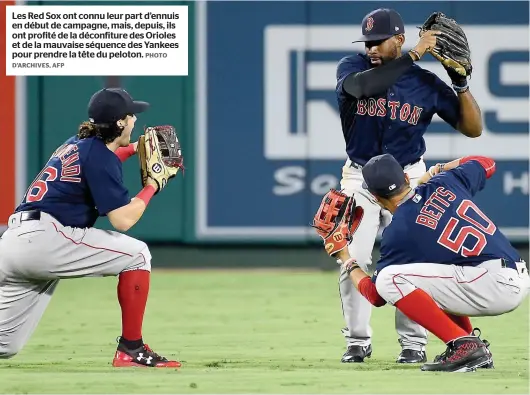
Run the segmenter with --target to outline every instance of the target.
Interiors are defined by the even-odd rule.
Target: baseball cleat
[[[159,355],[149,348],[148,344],[144,344],[140,347],[133,350],[127,349],[127,347],[120,342],[111,365],[115,367],[143,367],[166,368],[177,368],[181,367],[181,363],[177,361],[171,361],[164,357]]]
[[[479,368],[484,367],[492,362],[489,351],[484,343],[477,336],[466,336],[448,343],[446,351],[435,359],[434,363],[426,363],[421,367],[421,371],[461,372],[472,372]]]
[[[372,353],[372,349],[371,345],[365,346],[353,345],[349,345],[347,350],[342,357],[341,360],[342,363],[359,363],[364,362],[364,358],[370,358]]]
[[[490,369],[494,368],[494,365],[491,352],[489,349],[490,343],[485,339],[481,339],[484,344],[486,347],[486,352],[488,353],[490,360],[491,361],[487,364],[479,367],[480,368]],[[475,336],[480,339],[481,332],[479,328],[474,328],[471,334],[473,336]],[[438,362],[443,358],[444,358],[447,351],[439,355],[435,356],[434,361],[434,362]]]
[[[492,354],[489,348],[490,347],[490,343],[485,339],[481,339],[484,344],[486,347],[487,352],[489,355],[491,362],[488,364],[480,367],[483,368],[490,369],[494,368],[494,362],[493,364]],[[480,339],[481,334],[481,330],[478,328],[474,328],[472,332],[472,335],[477,337]]]
[[[427,362],[427,358],[426,353],[425,351],[421,351],[409,349],[403,349],[401,353],[399,355],[396,361],[398,363],[423,363]]]

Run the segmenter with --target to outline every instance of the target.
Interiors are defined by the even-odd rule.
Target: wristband
[[[343,265],[344,268],[346,273],[348,274],[348,276],[350,275],[352,271],[360,267],[357,263],[354,258],[350,258],[350,259],[346,261]]]
[[[150,203],[149,202],[154,195],[156,191],[154,186],[150,185],[146,185],[136,196],[136,198],[143,200],[146,206]]]
[[[121,162],[123,162],[127,159],[135,154],[134,144],[130,143],[127,147],[121,147],[116,150],[115,154],[117,155]]]
[[[466,84],[463,86],[461,86],[455,85],[453,82],[452,86],[455,91],[455,92],[460,93],[464,93],[468,91],[469,89],[469,87],[466,81]]]
[[[420,53],[413,49],[412,49],[410,50],[408,51],[412,53],[416,56],[417,59],[415,60],[418,61],[421,59]]]
[[[432,179],[432,176],[433,178],[435,174],[434,174],[432,170],[434,166],[431,166],[428,171],[428,172]]]
[[[431,177],[431,178],[435,176],[433,168],[438,167],[439,171],[437,172],[440,173],[444,171],[444,168],[445,164],[438,164],[434,166],[432,166],[430,167],[428,171],[428,172]]]
[[[461,165],[471,160],[475,160],[475,161],[479,162],[486,172],[486,178],[489,178],[495,173],[496,169],[496,165],[494,160],[488,157],[482,156],[467,156],[459,159],[459,165]]]
[[[464,92],[468,90],[468,81],[466,77],[460,75],[455,72],[453,72],[448,75],[450,76],[453,89],[458,93]]]

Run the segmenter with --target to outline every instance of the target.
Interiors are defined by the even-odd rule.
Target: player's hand
[[[432,48],[436,45],[436,36],[440,34],[440,31],[429,30],[422,33],[420,38],[413,50],[417,52],[421,58],[425,53],[425,52]]]
[[[137,153],[138,147],[138,141],[137,141],[133,143],[134,152]]]

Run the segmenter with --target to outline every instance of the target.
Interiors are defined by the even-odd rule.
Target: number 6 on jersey
[[[30,186],[28,189],[26,196],[26,202],[35,202],[40,201],[44,197],[48,190],[47,182],[50,182],[56,180],[58,174],[58,170],[53,166],[49,166],[44,169]]]

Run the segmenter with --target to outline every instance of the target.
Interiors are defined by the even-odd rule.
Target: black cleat
[[[467,336],[455,340],[449,343],[445,352],[436,357],[434,362],[425,364],[421,367],[421,371],[461,372],[472,372],[491,363],[490,353],[484,343],[477,336]]]
[[[427,362],[427,358],[426,353],[425,351],[421,351],[409,349],[403,349],[401,353],[399,355],[396,361],[398,363],[423,363]]]
[[[486,365],[480,367],[480,368],[493,369],[494,367],[493,359],[492,358],[492,354],[489,348],[490,344],[486,339],[483,339],[482,341],[486,347],[487,353],[488,353],[490,358],[490,362]],[[472,332],[472,335],[477,337],[480,339],[481,332],[479,328],[474,328]]]
[[[490,359],[489,363],[479,367],[479,368],[492,369],[494,368],[494,364],[491,351],[489,349],[490,344],[486,339],[482,340],[482,341],[486,347],[486,350],[488,354]],[[472,332],[472,336],[475,336],[480,339],[481,332],[479,328],[474,328]],[[435,356],[434,361],[434,362],[438,362],[443,358],[444,358],[447,351],[446,349],[446,352],[445,352],[440,355]]]
[[[181,367],[181,362],[170,360],[156,353],[146,344],[142,344],[139,348],[132,350],[127,348],[123,343],[119,342],[119,343],[112,362],[112,366],[117,367],[143,367],[166,368],[177,368]]]
[[[344,363],[359,363],[364,362],[364,358],[370,358],[372,353],[372,349],[371,345],[365,346],[353,345],[349,345],[347,350],[342,357],[341,362]]]

